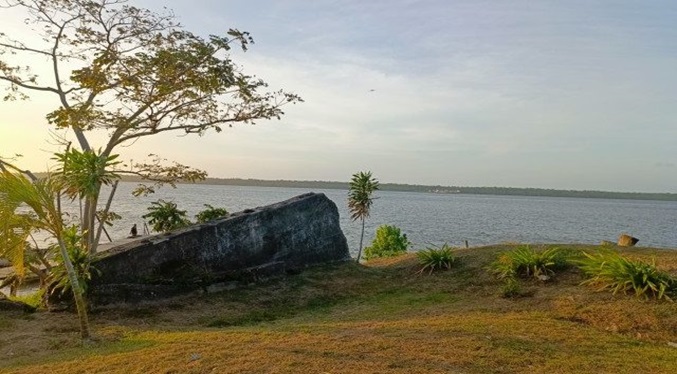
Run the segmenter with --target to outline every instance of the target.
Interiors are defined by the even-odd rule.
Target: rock
[[[100,273],[94,275],[89,288],[91,302],[98,305],[114,302],[134,302],[170,296],[200,289],[206,290],[212,284],[236,281],[250,283],[262,279],[297,271],[310,265],[350,260],[346,239],[340,228],[338,210],[335,204],[323,194],[309,193],[276,204],[243,211],[218,220],[177,230],[171,233],[145,237],[102,252],[93,265]]]
[[[640,240],[627,234],[621,234],[618,239],[617,245],[623,247],[631,247],[635,245],[635,244]]]
[[[33,312],[36,310],[35,307],[29,305],[21,302],[13,301],[8,299],[2,295],[0,295],[0,310],[5,311],[14,311],[29,312]]]

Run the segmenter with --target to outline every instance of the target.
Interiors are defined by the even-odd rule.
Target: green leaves
[[[636,297],[641,297],[645,299],[654,298],[658,300],[664,299],[670,301],[677,296],[677,279],[665,272],[660,271],[656,266],[655,260],[650,263],[642,261],[634,261],[622,256],[615,252],[607,250],[601,250],[596,253],[584,253],[584,259],[575,262],[588,278],[582,284],[595,286],[600,290],[609,290],[614,294],[619,293],[634,293]]]
[[[107,156],[91,151],[81,151],[75,148],[69,148],[63,153],[56,153],[55,158],[59,164],[56,173],[58,180],[63,183],[64,191],[69,198],[76,198],[91,197],[98,196],[101,185],[110,185],[120,177],[112,169],[121,162],[117,161],[118,155]]]
[[[408,248],[411,244],[407,238],[406,234],[402,234],[400,229],[394,226],[388,225],[381,225],[376,232],[376,236],[370,246],[365,248],[365,259],[369,260],[370,259],[384,257],[394,257],[406,253]]]
[[[495,262],[490,266],[500,279],[517,278],[517,277],[526,278],[533,278],[546,280],[554,274],[556,270],[567,267],[567,259],[565,253],[558,248],[551,248],[541,251],[537,251],[526,245],[501,254]]]
[[[187,218],[185,210],[180,210],[174,202],[161,200],[159,200],[151,203],[151,205],[148,209],[149,213],[143,215],[143,218],[150,218],[149,222],[152,226],[153,230],[157,232],[166,232],[192,224]]]
[[[203,223],[217,219],[225,217],[229,214],[227,210],[223,208],[216,208],[208,204],[203,204],[207,209],[199,212],[196,217],[198,223]]]
[[[371,196],[373,192],[379,189],[379,182],[373,177],[371,172],[360,172],[353,175],[349,187],[348,206],[353,220],[361,219],[369,217],[371,207],[374,199]]]
[[[426,271],[430,274],[436,271],[451,269],[452,265],[457,261],[453,253],[453,249],[449,245],[445,243],[441,248],[428,248],[416,253],[421,268],[418,273],[422,273]]]

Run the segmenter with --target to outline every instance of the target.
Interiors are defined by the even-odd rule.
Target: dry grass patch
[[[371,261],[365,266],[350,263],[313,268],[304,273],[248,287],[213,294],[187,296],[153,304],[104,308],[92,314],[94,329],[103,340],[93,348],[77,347],[77,334],[67,327],[76,322],[72,315],[38,313],[27,319],[0,313],[0,354],[8,358],[0,363],[0,371],[14,373],[238,373],[242,372],[263,373],[421,373],[604,372],[613,373],[636,372],[672,373],[677,365],[677,350],[666,343],[677,342],[677,303],[647,302],[629,297],[598,293],[579,285],[582,279],[575,269],[566,270],[552,282],[525,281],[524,287],[534,291],[531,297],[507,300],[498,296],[501,283],[486,269],[499,253],[514,246],[495,246],[454,251],[460,262],[449,271],[420,276],[415,255]],[[658,264],[677,264],[677,251],[632,250],[637,257],[656,255]],[[575,250],[592,248],[572,245]]]

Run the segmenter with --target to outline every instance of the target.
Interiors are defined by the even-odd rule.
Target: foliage
[[[196,215],[196,219],[198,223],[202,223],[206,222],[227,216],[230,213],[224,208],[216,208],[208,204],[203,204],[206,208],[205,210],[201,211]]]
[[[453,253],[453,249],[446,243],[439,248],[428,248],[416,253],[419,264],[422,266],[418,273],[422,273],[426,271],[430,273],[435,271],[451,269],[452,265],[457,261]]]
[[[501,289],[501,296],[505,298],[511,298],[518,297],[522,295],[522,288],[519,280],[515,277],[508,277],[504,279],[504,283]]]
[[[92,272],[98,272],[95,268],[91,266],[91,257],[87,251],[80,245],[82,239],[77,226],[73,225],[64,229],[63,235],[69,258],[75,271],[78,281],[83,291],[86,292],[88,284],[92,276]],[[62,295],[71,290],[71,282],[64,262],[62,258],[58,258],[56,263],[49,277],[51,292],[59,291]]]
[[[11,201],[0,196],[0,257],[7,259],[13,266],[16,274],[22,279],[25,274],[26,269],[25,260],[25,254],[28,249],[27,239],[30,234],[32,218],[30,215],[16,212],[21,203],[16,201]]]
[[[408,248],[411,244],[407,238],[406,234],[402,234],[400,229],[394,226],[388,225],[382,225],[376,230],[376,235],[371,245],[371,246],[365,248],[365,259],[369,260],[374,258],[391,257],[397,256],[406,253]]]
[[[78,314],[80,325],[81,338],[87,341],[90,337],[86,303],[83,290],[76,272],[70,259],[66,242],[69,236],[68,231],[64,226],[60,202],[62,184],[57,178],[53,178],[49,175],[45,178],[32,181],[22,175],[10,172],[5,169],[0,175],[0,200],[5,200],[7,205],[20,203],[30,210],[35,219],[30,223],[34,229],[43,230],[51,234],[57,243],[58,255],[63,264],[66,273],[69,279]]]
[[[609,250],[601,250],[596,253],[590,253],[584,252],[584,258],[575,262],[588,278],[583,284],[597,286],[599,290],[611,290],[613,294],[620,293],[634,293],[637,297],[669,300],[677,296],[677,279],[669,274],[656,268],[655,259],[650,262],[629,259]]]
[[[565,252],[558,248],[549,248],[542,251],[537,251],[525,245],[510,251],[502,253],[498,258],[491,266],[492,270],[502,279],[519,277],[526,278],[532,277],[537,279],[546,280],[554,274],[556,270],[562,269],[567,266],[567,258]]]
[[[190,221],[187,219],[186,210],[179,210],[175,202],[160,200],[151,203],[151,207],[148,207],[149,212],[141,217],[149,219],[149,223],[155,232],[166,232],[189,225],[190,225]]]
[[[183,29],[171,12],[159,13],[127,5],[125,1],[97,0],[39,1],[7,0],[16,13],[25,12],[27,26],[42,30],[42,41],[23,42],[5,34],[0,34],[0,50],[6,60],[0,60],[0,79],[8,83],[7,99],[25,98],[27,92],[41,91],[55,94],[61,107],[47,115],[48,120],[58,128],[69,128],[74,131],[83,150],[91,149],[83,133],[92,130],[108,130],[111,137],[102,154],[109,155],[114,147],[141,137],[168,131],[202,134],[211,129],[217,131],[234,123],[252,123],[261,119],[280,118],[283,105],[302,101],[297,95],[283,91],[263,92],[268,84],[254,76],[245,74],[229,54],[234,45],[246,52],[253,40],[247,32],[231,29],[223,36],[212,35],[206,39]],[[9,59],[11,54],[46,61],[53,76],[42,79],[27,66],[14,64]]]
[[[379,189],[379,182],[373,178],[371,172],[360,172],[353,175],[349,187],[348,205],[351,215],[351,219],[355,220],[369,217],[371,207],[374,199],[371,196],[373,192]]]
[[[101,185],[110,185],[121,177],[112,169],[121,162],[117,161],[118,155],[103,155],[99,152],[89,151],[81,151],[75,148],[69,148],[63,153],[55,153],[55,159],[58,163],[58,167],[55,172],[55,176],[63,183],[63,190],[67,196],[73,199],[89,196],[98,196]]]
[[[372,173],[369,171],[367,172],[360,172],[353,175],[349,185],[348,201],[348,205],[352,220],[361,219],[361,232],[357,262],[359,262],[361,257],[363,243],[365,223],[365,219],[369,217],[371,207],[374,199],[371,197],[374,191],[379,190],[379,183],[376,179],[372,177]]]

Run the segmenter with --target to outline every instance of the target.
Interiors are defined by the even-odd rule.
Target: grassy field
[[[574,373],[677,373],[677,303],[646,301],[629,296],[601,292],[579,285],[583,277],[575,270],[566,270],[549,282],[525,281],[520,298],[501,298],[501,282],[486,270],[497,254],[513,245],[457,250],[460,260],[453,270],[420,276],[415,256],[411,255],[359,265],[352,263],[316,267],[300,274],[219,293],[189,296],[146,305],[110,307],[93,312],[92,323],[99,340],[93,347],[79,347],[76,316],[68,313],[38,313],[25,315],[0,312],[0,372],[17,373],[443,373],[506,373],[521,372]],[[660,268],[677,275],[677,250],[630,249],[624,252],[635,258],[655,258]],[[565,246],[577,250],[590,248],[578,246]]]

